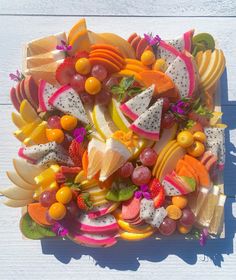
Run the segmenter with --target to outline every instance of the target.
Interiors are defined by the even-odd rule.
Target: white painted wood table
[[[146,241],[139,243],[120,242],[114,247],[106,249],[91,249],[78,246],[68,241],[63,242],[54,240],[36,241],[30,241],[22,240],[18,225],[20,210],[7,208],[0,204],[0,280],[32,280],[41,279],[50,280],[81,279],[85,280],[96,279],[136,279],[218,279],[236,279],[236,256],[235,251],[236,241],[234,237],[236,226],[235,218],[236,168],[235,164],[236,146],[236,6],[236,1],[225,0],[221,1],[201,0],[196,1],[180,0],[171,1],[161,0],[136,1],[130,0],[123,1],[61,0],[56,1],[36,0],[32,1],[20,0],[0,0],[0,174],[1,187],[10,185],[5,176],[5,171],[11,168],[11,159],[16,155],[18,144],[11,134],[14,128],[10,120],[10,114],[13,108],[10,104],[9,97],[9,89],[12,84],[8,77],[9,73],[15,71],[21,64],[21,45],[34,38],[68,29],[82,16],[86,16],[89,28],[99,32],[108,31],[117,33],[127,38],[131,32],[136,31],[140,33],[149,32],[157,33],[166,38],[176,36],[193,27],[200,31],[205,31],[213,34],[218,40],[221,47],[225,53],[227,61],[227,70],[223,75],[221,90],[223,94],[221,99],[224,116],[224,122],[228,124],[226,136],[227,159],[225,173],[225,189],[228,197],[226,205],[226,239],[209,241],[205,248],[201,248],[196,241]]]

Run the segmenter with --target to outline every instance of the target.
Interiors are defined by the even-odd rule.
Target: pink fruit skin
[[[134,220],[136,221],[139,217],[140,208],[141,198],[137,198],[133,197],[133,198],[127,201],[123,202],[122,207],[122,217],[124,220],[131,221],[131,220],[134,221]]]
[[[49,99],[49,101],[48,99],[49,104],[53,106],[59,96],[65,91],[69,89],[70,89],[72,88],[68,85],[65,85],[63,86],[56,91]]]
[[[165,42],[161,40],[159,44],[160,47],[162,47],[175,55],[176,57],[180,55],[180,53],[177,49]]]
[[[117,223],[111,224],[107,226],[98,227],[94,226],[92,226],[80,223],[81,222],[78,222],[78,226],[80,230],[85,232],[92,233],[107,233],[111,232],[118,231],[119,228]]]
[[[102,216],[108,213],[108,209],[110,208],[105,208],[103,209],[102,209],[98,211],[93,211],[89,213],[88,212],[88,216],[90,219],[94,219]]]
[[[21,104],[21,103],[24,99],[21,93],[20,87],[20,83],[22,82],[19,81],[16,86],[16,96],[18,100],[19,103]]]
[[[40,110],[43,112],[46,112],[47,110],[43,97],[43,93],[46,85],[46,81],[44,80],[40,80],[38,91],[38,98]]]
[[[34,104],[34,107],[37,108],[38,108],[38,87],[34,80],[32,76],[27,76],[25,79],[24,83],[25,93],[27,97],[27,98],[31,104]]]
[[[159,133],[152,132],[148,132],[141,129],[132,124],[131,124],[129,128],[133,130],[133,131],[139,135],[144,137],[145,138],[155,141],[159,140]]]
[[[13,86],[10,91],[10,98],[13,105],[18,112],[19,112],[20,108],[20,104],[16,96],[16,90]]]
[[[79,234],[77,234],[73,236],[72,240],[73,240],[77,243],[90,247],[109,247],[115,244],[116,244],[117,240],[113,237],[104,238],[103,240],[97,240],[83,235],[83,233]]]
[[[181,186],[175,182],[173,178],[169,175],[166,175],[164,179],[165,180],[175,187],[181,194],[186,194],[186,190]]]
[[[24,78],[23,80],[21,80],[20,84],[20,88],[21,96],[24,98],[22,99],[27,99],[27,98],[24,87],[24,80],[25,82]],[[32,103],[31,105],[33,105]]]
[[[183,36],[184,36],[184,40],[185,50],[189,52],[191,52],[192,42],[192,38],[194,31],[193,29],[187,32],[185,32]]]
[[[24,148],[22,147],[20,148],[19,148],[18,152],[18,156],[27,160],[31,162],[31,163],[35,163],[35,160],[25,155],[24,156],[23,150],[24,152]]]
[[[120,108],[122,112],[132,120],[134,120],[132,121],[136,120],[139,116],[132,112],[128,106],[124,103],[125,104],[120,105]]]

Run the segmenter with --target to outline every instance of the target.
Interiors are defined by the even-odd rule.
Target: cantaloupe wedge
[[[90,48],[90,42],[87,30],[82,30],[82,31],[77,33],[71,40],[69,43],[72,47],[73,48],[69,51],[68,52],[71,56],[75,54],[79,51],[88,51]]]
[[[147,87],[151,86],[153,84],[155,85],[155,89],[154,91],[156,95],[163,93],[176,87],[173,81],[166,75],[162,72],[161,71],[149,70],[145,70],[147,71],[140,72],[139,75],[140,75],[143,82]]]
[[[69,46],[72,40],[76,35],[82,31],[87,30],[87,27],[85,18],[81,18],[70,30],[68,34],[68,40]]]
[[[181,159],[177,162],[176,169],[177,174],[183,166],[184,167],[192,174],[194,178],[197,183],[198,184],[199,184],[199,180],[198,175],[195,171],[193,167],[187,162],[182,159]]]
[[[184,161],[186,161],[189,165],[193,166],[192,167],[195,171],[198,176],[199,180],[199,183],[201,187],[211,188],[211,182],[209,174],[205,167],[200,161],[195,158],[188,155],[185,155],[184,157]]]
[[[48,222],[46,218],[46,213],[47,215],[48,208],[44,207],[42,207],[40,203],[32,203],[28,205],[27,209],[28,213],[33,220],[37,223],[39,224],[48,226],[52,224]]]
[[[177,175],[182,176],[184,176],[192,178],[195,180],[195,178],[193,174],[184,166],[183,166],[178,170]]]

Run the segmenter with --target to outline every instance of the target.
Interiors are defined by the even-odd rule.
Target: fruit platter
[[[12,121],[16,128],[13,134],[19,142],[18,154],[12,161],[12,170],[6,172],[9,182],[9,187],[0,190],[5,206],[22,208],[22,215],[19,224],[22,235],[27,239],[59,238],[68,239],[78,244],[90,247],[111,247],[121,240],[134,241],[141,241],[147,238],[159,239],[170,238],[198,239],[202,247],[208,238],[215,238],[224,236],[224,206],[226,198],[224,194],[223,175],[225,156],[224,131],[227,126],[221,122],[219,83],[225,68],[225,58],[223,52],[217,45],[212,35],[208,33],[198,33],[192,29],[173,39],[165,39],[161,33],[131,34],[127,39],[113,33],[96,33],[87,28],[86,19],[80,19],[69,31],[34,39],[24,45],[22,67],[14,73],[9,74],[13,84],[10,90],[10,98],[13,106]]]

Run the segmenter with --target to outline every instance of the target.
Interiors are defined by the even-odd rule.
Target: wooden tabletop
[[[13,209],[0,205],[0,280],[7,280],[55,280],[79,279],[86,280],[92,280],[161,279],[209,279],[236,279],[236,256],[235,252],[236,242],[234,237],[236,226],[235,218],[236,214],[235,196],[236,192],[236,129],[236,1],[225,0],[221,1],[201,0],[196,1],[180,0],[151,0],[141,1],[127,0],[123,1],[115,0],[63,0],[52,1],[40,0],[0,0],[0,154],[0,188],[10,186],[4,171],[12,169],[12,158],[16,156],[19,144],[12,135],[15,128],[11,122],[10,115],[13,109],[9,99],[9,90],[13,83],[9,80],[8,75],[21,67],[22,44],[37,37],[68,30],[81,16],[86,16],[88,28],[98,32],[112,32],[122,35],[125,39],[134,31],[140,34],[147,32],[158,34],[163,38],[170,38],[175,37],[192,28],[211,33],[217,40],[220,47],[224,51],[227,62],[227,68],[221,80],[223,121],[229,125],[226,134],[226,142],[227,156],[225,172],[225,190],[227,197],[225,216],[226,226],[226,238],[219,240],[211,240],[204,248],[200,247],[197,241],[179,241],[172,240],[164,241],[120,242],[114,247],[106,249],[94,249],[82,247],[68,241],[47,240],[41,241],[28,241],[22,239],[18,224],[20,215],[20,209]]]

